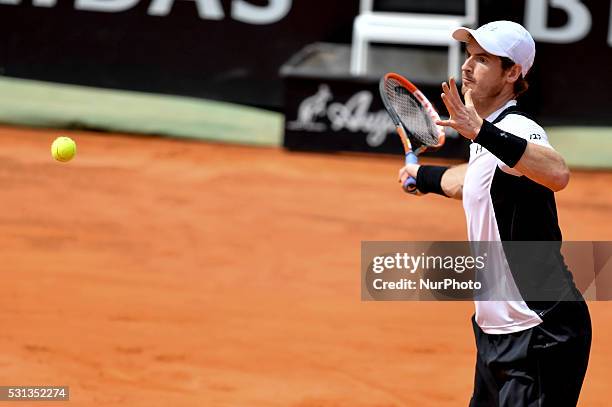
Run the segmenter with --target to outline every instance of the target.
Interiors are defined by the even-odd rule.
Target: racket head
[[[397,73],[388,73],[379,81],[379,90],[384,106],[392,120],[398,129],[398,134],[402,129],[408,139],[409,146],[413,144],[418,145],[421,152],[428,148],[437,148],[443,145],[445,141],[445,135],[444,128],[435,123],[440,119],[438,114],[433,106],[420,90],[411,82]]]

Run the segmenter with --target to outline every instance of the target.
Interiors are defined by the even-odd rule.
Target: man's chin
[[[473,92],[474,90],[474,85],[472,82],[468,81],[464,81],[462,82],[461,91],[462,95],[466,95],[465,94],[470,88]]]

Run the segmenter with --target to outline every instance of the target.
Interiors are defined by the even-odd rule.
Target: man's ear
[[[520,65],[516,64],[506,71],[506,77],[508,82],[513,83],[517,81],[520,77],[522,73],[522,69]]]

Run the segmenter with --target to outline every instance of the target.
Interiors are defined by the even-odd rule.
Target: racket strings
[[[412,138],[424,145],[429,146],[437,145],[438,141],[438,129],[428,113],[422,105],[411,92],[406,89],[400,82],[392,78],[388,78],[385,83],[385,93],[390,103],[403,123],[406,130]]]

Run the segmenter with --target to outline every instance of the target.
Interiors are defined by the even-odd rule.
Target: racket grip
[[[418,193],[417,192],[416,183],[416,179],[412,177],[408,177],[410,178],[407,178],[403,185],[404,190],[409,193],[414,194]],[[418,163],[418,159],[416,155],[412,152],[407,152],[405,158],[405,163],[408,164],[416,164]]]

